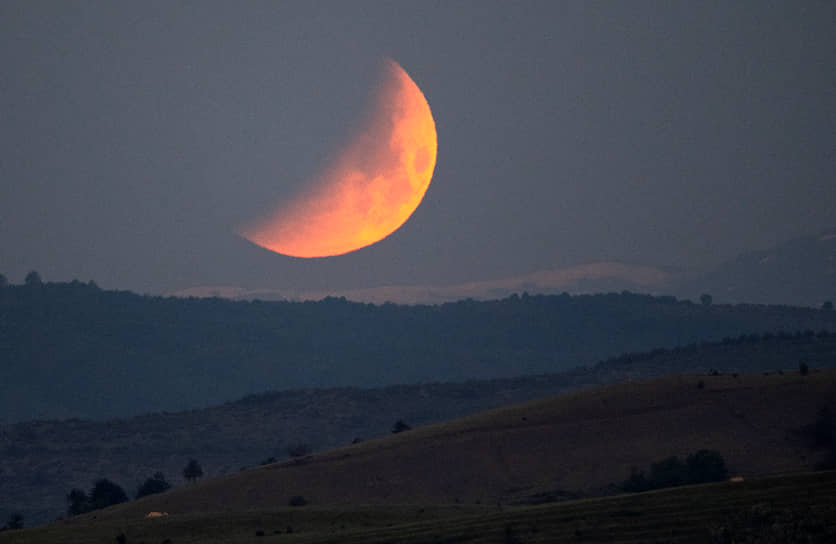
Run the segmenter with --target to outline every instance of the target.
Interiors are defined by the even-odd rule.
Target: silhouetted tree
[[[650,484],[644,472],[633,466],[630,477],[621,484],[622,489],[627,492],[642,492],[651,489]]]
[[[122,487],[105,478],[96,481],[93,488],[90,493],[89,498],[90,505],[93,510],[104,508],[113,505],[128,501],[128,497]]]
[[[290,506],[303,506],[308,503],[307,502],[304,498],[303,496],[297,495],[290,498],[289,503]]]
[[[16,513],[11,515],[6,524],[1,530],[18,530],[24,527],[23,519],[23,515],[19,513]]]
[[[276,457],[271,456],[266,459],[262,460],[260,464],[262,466],[274,463],[278,462],[277,461]]]
[[[688,456],[686,460],[687,472],[687,483],[695,484],[712,482],[726,480],[728,473],[723,457],[718,452],[709,450],[700,450],[695,453]]]
[[[799,371],[802,376],[804,376],[808,375],[809,371],[809,367],[807,363],[806,362],[802,360],[799,364]]]
[[[711,305],[713,301],[713,297],[709,294],[705,293],[700,296],[700,301],[702,305],[707,306]]]
[[[90,511],[91,507],[90,500],[86,493],[82,490],[77,488],[73,488],[66,497],[68,503],[68,510],[67,512],[69,516],[75,516]]]
[[[203,476],[203,470],[201,466],[198,461],[194,459],[190,459],[183,471],[183,476],[188,482],[192,482]]]
[[[650,475],[646,477],[643,471],[633,468],[630,477],[621,484],[622,490],[630,492],[638,492],[682,485],[703,483],[726,480],[728,474],[724,459],[718,452],[709,450],[700,450],[688,456],[684,462],[674,455],[651,465]]]
[[[42,280],[38,272],[32,269],[25,277],[25,285],[30,286],[37,286],[42,285]]]
[[[398,420],[393,426],[391,432],[395,434],[410,430],[412,428],[402,420]]]
[[[152,477],[147,479],[143,484],[138,487],[136,494],[136,498],[137,498],[166,491],[172,487],[166,480],[162,472],[156,472]]]
[[[686,483],[687,470],[685,465],[677,456],[672,456],[652,464],[650,474],[650,481],[652,488],[661,488],[678,486]]]
[[[0,290],[8,285],[8,280],[6,276],[2,274],[0,274]]]

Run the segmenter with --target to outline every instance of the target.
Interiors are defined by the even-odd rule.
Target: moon
[[[368,120],[324,170],[322,174],[309,182],[304,191],[266,216],[252,221],[239,229],[238,233],[249,241],[274,252],[294,257],[311,258],[341,255],[373,244],[388,236],[406,222],[421,202],[431,181],[437,157],[437,132],[429,105],[421,90],[400,65],[391,59],[385,59],[383,69],[383,76]]]

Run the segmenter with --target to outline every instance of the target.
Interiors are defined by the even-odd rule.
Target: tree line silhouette
[[[464,300],[435,306],[357,303],[333,297],[313,302],[273,302],[143,296],[125,291],[105,291],[90,282],[46,283],[33,271],[22,285],[6,285],[0,289],[0,348],[8,360],[0,387],[0,399],[15,399],[0,407],[8,422],[33,418],[93,417],[103,413],[114,416],[211,405],[264,390],[312,387],[366,386],[492,378],[558,372],[600,361],[617,354],[738,337],[755,330],[836,331],[836,312],[817,309],[770,306],[699,304],[690,301],[625,292],[593,295],[513,295],[497,301]],[[49,397],[49,407],[35,407],[37,397]],[[38,368],[41,379],[34,378],[31,368]],[[124,383],[142,384],[126,390]],[[22,390],[33,391],[34,395],[16,394]]]
[[[94,482],[93,486],[89,492],[74,487],[66,496],[68,507],[67,512],[68,516],[74,516],[129,501],[128,495],[122,487],[106,478],[100,478]],[[138,499],[146,496],[164,492],[172,488],[171,484],[166,479],[162,472],[156,472],[138,487],[134,497]],[[203,470],[199,462],[195,459],[190,459],[183,470],[183,476],[190,484],[203,476]]]

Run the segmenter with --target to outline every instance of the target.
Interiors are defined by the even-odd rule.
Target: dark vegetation
[[[8,519],[7,523],[2,527],[0,527],[0,531],[13,530],[18,530],[24,528],[24,519],[23,515],[19,513],[16,513],[11,515]]]
[[[128,498],[124,490],[117,484],[105,478],[100,478],[95,483],[89,494],[78,488],[71,489],[66,498],[68,504],[67,513],[69,516],[73,516],[108,507],[109,506],[126,502]]]
[[[411,426],[407,424],[402,420],[397,420],[394,424],[391,431],[394,435],[411,429]]]
[[[291,497],[289,501],[289,505],[294,507],[303,506],[307,504],[307,501],[303,498],[305,497],[298,495],[294,495],[296,496]]]
[[[153,476],[147,479],[143,484],[139,486],[135,495],[135,498],[140,498],[145,496],[164,492],[171,488],[171,484],[166,480],[162,472],[156,472]]]
[[[191,458],[183,470],[183,476],[186,481],[191,483],[195,481],[203,476],[203,470],[201,465],[196,459]]]
[[[140,296],[129,292],[103,291],[91,283],[49,283],[32,273],[23,284],[0,287],[0,352],[5,356],[0,371],[0,417],[5,422],[38,419],[80,417],[121,417],[146,412],[203,407],[264,390],[307,387],[362,386],[493,378],[558,372],[595,362],[621,353],[680,346],[760,331],[836,330],[836,312],[807,308],[769,306],[701,304],[629,293],[575,296],[511,296],[502,300],[479,302],[468,300],[434,306],[371,305],[330,298],[317,302],[238,302],[219,299],[186,299]]]
[[[629,492],[640,492],[663,488],[722,481],[727,478],[728,472],[724,459],[718,452],[707,450],[701,450],[688,456],[684,462],[675,455],[651,464],[649,474],[634,467],[631,473],[630,477],[620,485],[623,490]]]

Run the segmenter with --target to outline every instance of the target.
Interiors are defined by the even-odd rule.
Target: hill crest
[[[177,513],[258,509],[284,503],[293,495],[302,495],[313,505],[388,503],[514,503],[536,494],[556,491],[595,495],[627,477],[632,466],[645,466],[669,455],[684,456],[702,448],[720,451],[733,473],[748,477],[808,470],[815,464],[817,454],[808,450],[800,438],[794,438],[798,429],[814,420],[816,412],[836,399],[836,371],[819,371],[804,377],[796,373],[730,376],[679,376],[605,386],[494,410],[318,454],[306,458],[256,468],[121,505],[98,514],[100,519],[133,518],[154,510]]]

